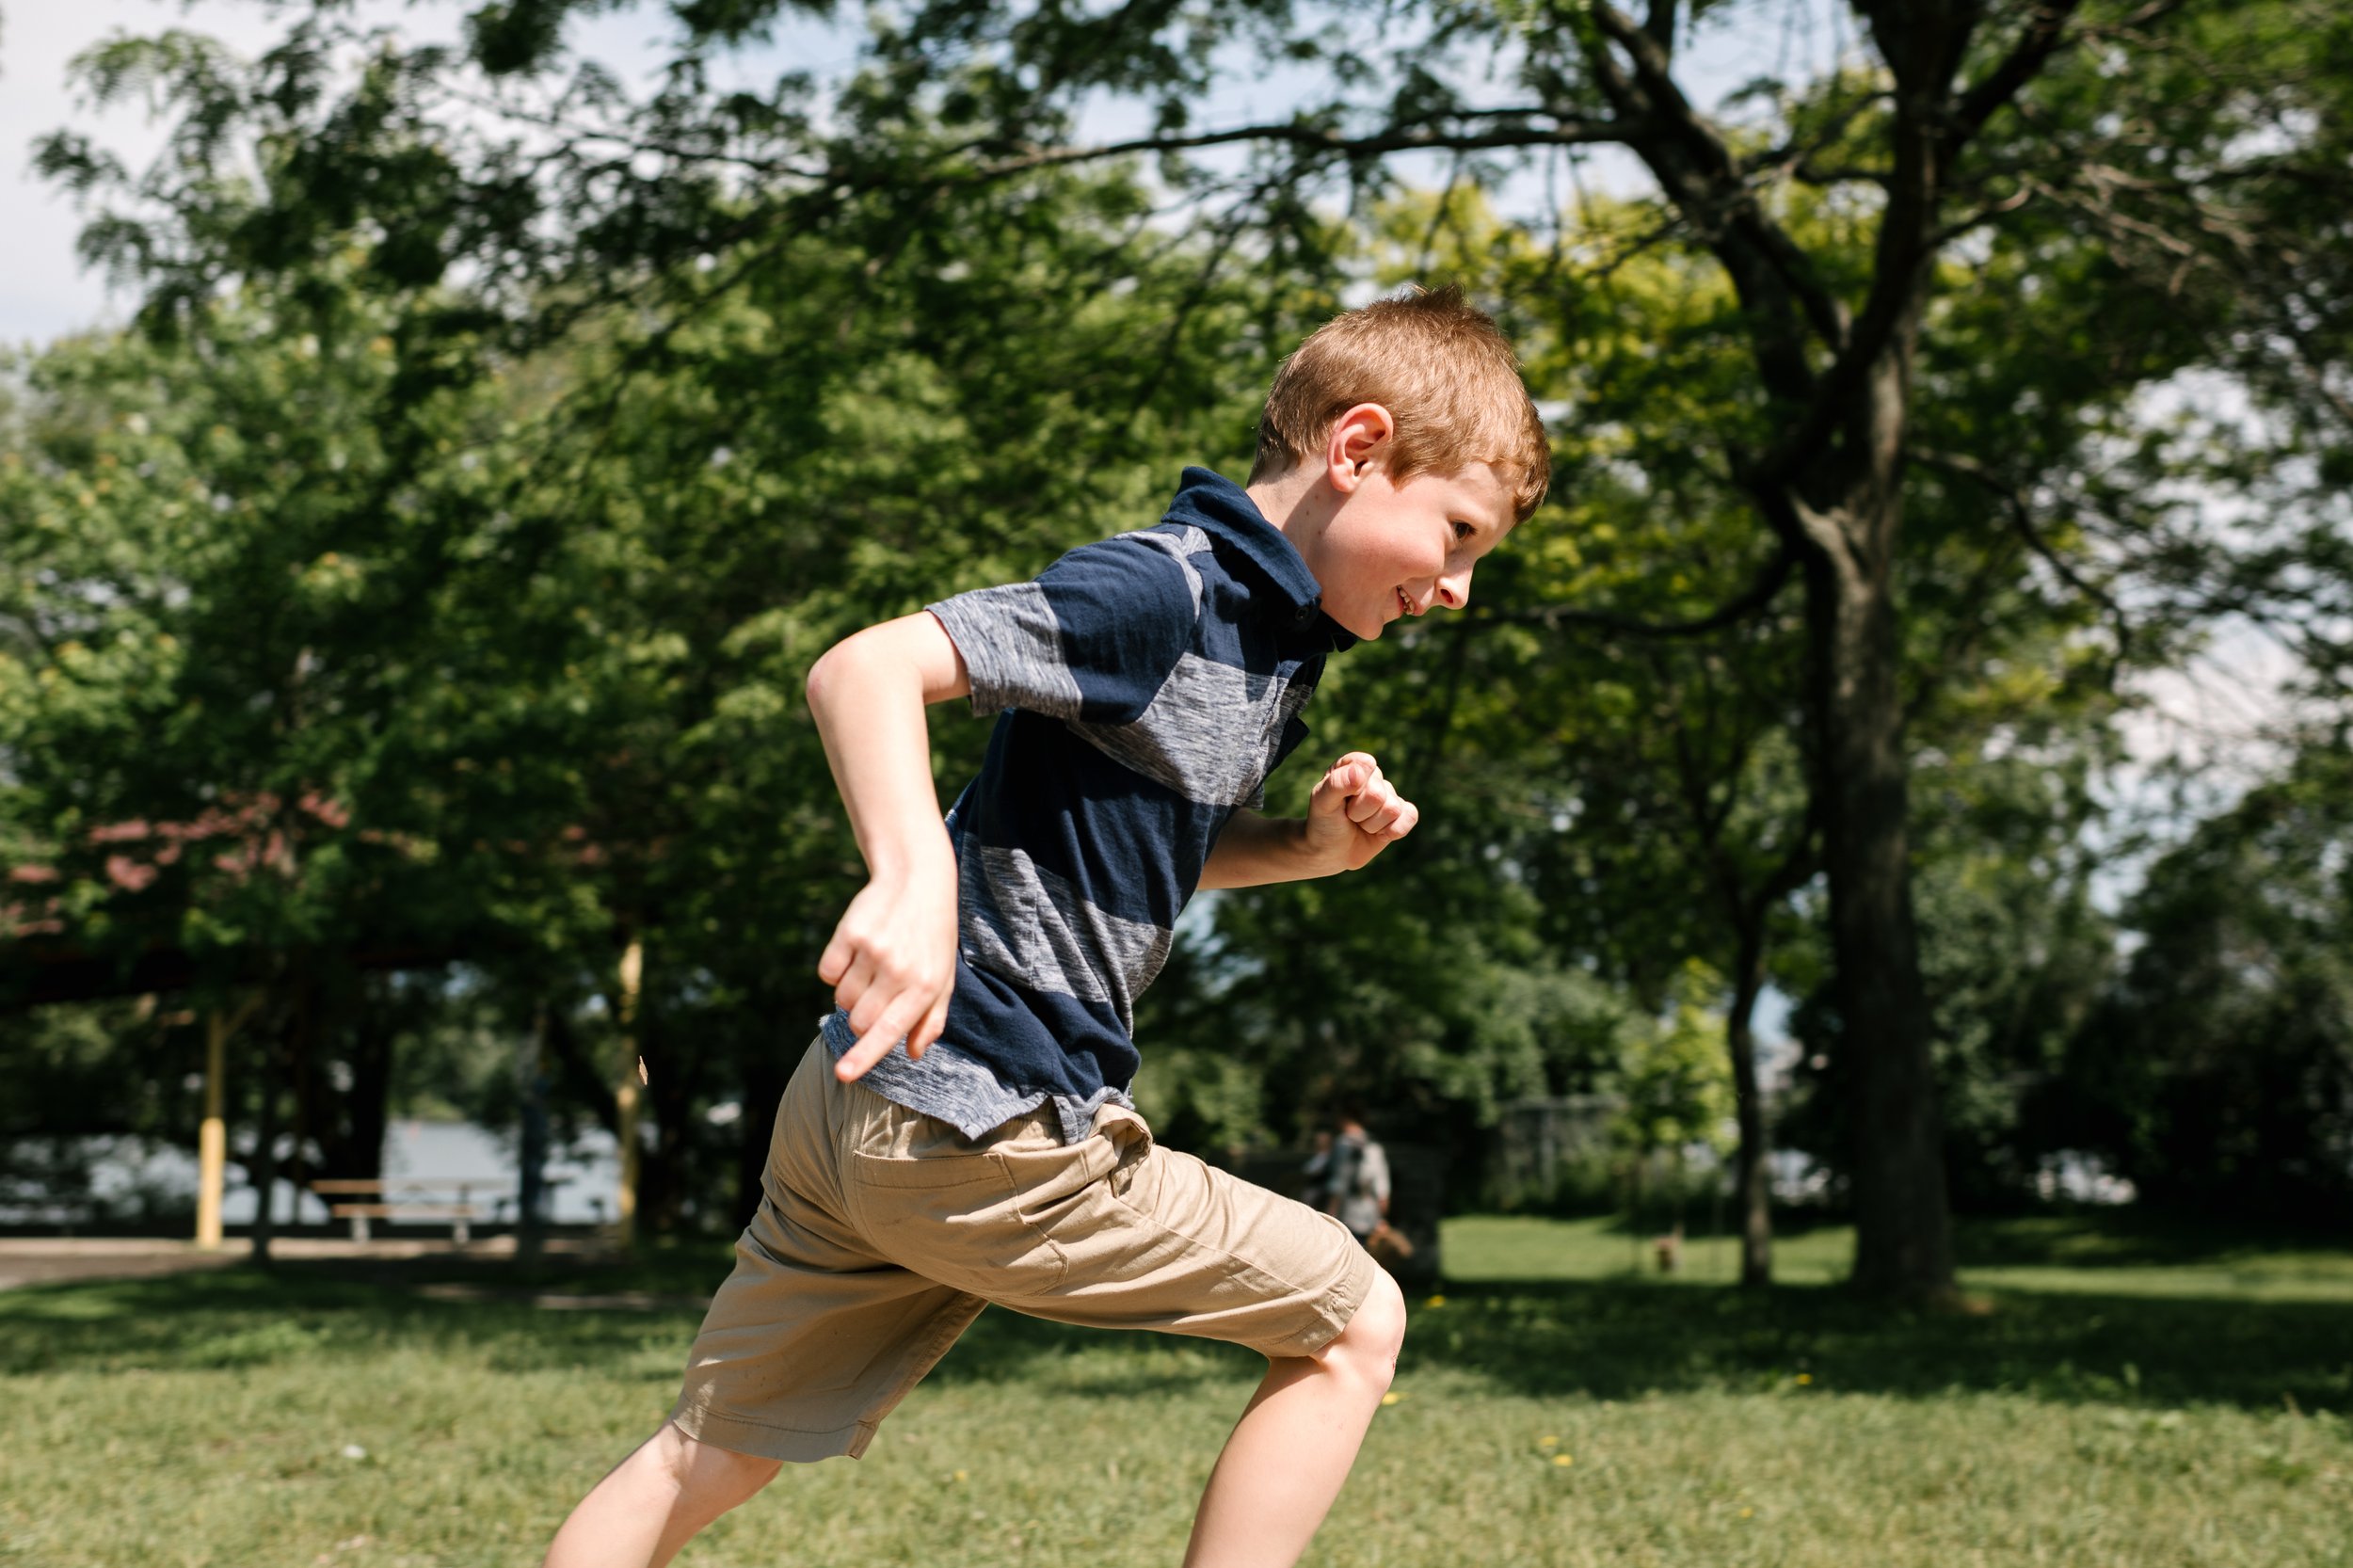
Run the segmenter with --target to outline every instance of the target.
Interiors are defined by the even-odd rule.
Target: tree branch
[[[1677,0],[1650,0],[1642,30],[1656,44],[1663,56],[1671,56],[1674,47],[1678,8]]]
[[[2112,685],[2119,668],[2128,655],[2132,635],[2129,620],[2118,600],[2104,589],[2087,580],[2051,546],[2034,521],[2030,509],[2017,488],[1971,457],[1959,454],[1912,448],[1907,454],[1911,460],[1940,471],[1968,478],[2001,501],[2019,537],[2072,588],[2100,605],[2115,630],[2116,648],[2107,674],[2107,683]]]
[[[1808,395],[1816,376],[1804,340],[1809,328],[1834,350],[1845,333],[1845,310],[1815,275],[1810,259],[1763,213],[1732,149],[1692,105],[1672,75],[1670,57],[1652,36],[1605,2],[1593,8],[1593,30],[1577,29],[1577,43],[1591,77],[1630,130],[1622,139],[1648,167],[1664,193],[1726,270],[1745,309],[1752,352],[1768,392],[1780,399],[1800,403]],[[1625,65],[1611,51],[1612,44],[1625,56]]]
[[[1597,121],[1556,117],[1550,130],[1528,125],[1474,133],[1400,128],[1354,138],[1302,121],[1273,122],[1187,136],[1155,136],[1090,147],[1032,149],[942,183],[956,184],[984,183],[1030,171],[1130,154],[1189,151],[1252,141],[1288,143],[1321,153],[1358,159],[1408,151],[1480,151],[1547,146],[1591,145],[1622,142],[1646,130],[1613,119]]]
[[[1958,96],[1947,120],[1944,138],[1947,161],[1977,135],[1993,114],[2010,102],[2043,68],[2054,55],[2073,41],[2066,26],[2081,0],[2041,0],[2009,51],[1983,78]]]
[[[1770,604],[1792,575],[1796,555],[1785,548],[1776,552],[1748,589],[1704,616],[1680,621],[1654,622],[1604,611],[1583,610],[1568,606],[1544,606],[1516,611],[1473,612],[1472,617],[1505,624],[1540,624],[1550,630],[1582,626],[1638,637],[1671,638],[1698,635],[1732,625]]]

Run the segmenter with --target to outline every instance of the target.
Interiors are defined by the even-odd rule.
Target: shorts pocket
[[[859,1229],[868,1244],[888,1259],[938,1283],[983,1297],[1051,1288],[1067,1266],[1059,1248],[1025,1217],[1018,1186],[998,1154],[983,1152],[901,1158],[852,1154],[845,1174]]]
[[[904,1157],[875,1156],[853,1152],[849,1158],[851,1180],[861,1185],[879,1188],[924,1191],[939,1191],[992,1185],[1001,1190],[1009,1184],[1001,1164],[987,1151]]]

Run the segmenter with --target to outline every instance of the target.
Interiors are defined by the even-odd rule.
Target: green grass
[[[1961,1224],[1957,1239],[1964,1288],[1988,1291],[2081,1292],[2353,1304],[2353,1248],[2324,1249],[2302,1239],[2115,1212],[2089,1212]],[[1456,1278],[1599,1281],[1654,1277],[1648,1232],[1628,1234],[1608,1219],[1561,1220],[1478,1215],[1449,1222],[1444,1243],[1448,1272]],[[1845,1278],[1851,1258],[1854,1234],[1847,1226],[1799,1226],[1776,1238],[1775,1280],[1787,1285],[1832,1285]],[[1682,1271],[1671,1283],[1721,1286],[1738,1278],[1737,1241],[1721,1236],[1687,1236]]]
[[[1417,1302],[1395,1405],[1381,1413],[1343,1502],[1306,1560],[1324,1568],[1598,1563],[1943,1568],[1957,1564],[2353,1566],[2353,1256],[2102,1220],[2020,1222],[1964,1234],[1976,1310],[1927,1315],[1891,1311],[1803,1285],[1753,1296],[1709,1286],[1704,1248],[1679,1282],[1628,1274],[1629,1242],[1596,1224],[1475,1217],[1449,1226],[1445,1290]],[[447,1301],[418,1289],[437,1277],[499,1278],[443,1266],[350,1279],[293,1268],[0,1293],[0,1564],[349,1568],[532,1562],[571,1501],[663,1416],[696,1312],[539,1310],[517,1300]],[[681,1563],[1096,1567],[1176,1561],[1194,1495],[1259,1365],[1227,1347],[1067,1330],[992,1311],[889,1422],[866,1461],[798,1468],[690,1549]],[[630,1270],[546,1278],[540,1288],[707,1292],[725,1267],[719,1248],[662,1254]],[[1834,1276],[1849,1239],[1827,1229],[1787,1239],[1781,1257],[1792,1280]]]

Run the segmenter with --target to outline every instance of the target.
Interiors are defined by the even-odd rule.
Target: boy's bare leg
[[[1201,1500],[1184,1568],[1289,1568],[1300,1556],[1338,1494],[1391,1378],[1405,1327],[1404,1299],[1393,1279],[1382,1271],[1372,1292],[1342,1332],[1316,1357],[1274,1360],[1221,1453]]]
[[[544,1568],[663,1568],[690,1539],[725,1512],[752,1496],[778,1472],[780,1462],[735,1452],[695,1440],[668,1422],[611,1471],[571,1512],[548,1551]]]

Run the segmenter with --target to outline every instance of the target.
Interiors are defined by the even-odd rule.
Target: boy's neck
[[[1289,539],[1304,559],[1314,560],[1317,543],[1331,521],[1335,503],[1340,498],[1311,465],[1301,463],[1283,473],[1247,486],[1246,492],[1267,520]]]

